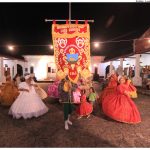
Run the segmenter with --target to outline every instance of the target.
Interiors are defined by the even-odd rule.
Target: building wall
[[[105,76],[105,71],[106,67],[110,65],[110,62],[105,62],[107,63],[99,63],[99,71],[100,69],[99,75],[101,76]],[[112,63],[115,68],[115,71],[117,69],[120,64],[120,61],[113,61],[113,63]]]
[[[27,62],[18,61],[16,60],[12,60],[5,58],[4,59],[3,66],[4,68],[7,63],[7,65],[10,69],[10,74],[13,78],[16,75],[17,71],[16,63],[17,64],[18,64],[22,66],[23,68],[23,74],[27,73],[28,72],[29,74],[30,72],[30,67],[34,67],[34,71],[35,75],[39,81],[40,79],[42,80],[48,77],[50,77],[54,78],[56,74],[57,73],[48,73],[48,67],[50,67],[55,70],[56,68],[55,63],[54,56],[39,56],[33,55],[35,56],[27,55],[25,56],[24,56],[27,61]],[[95,57],[91,57],[91,61],[90,70],[91,70],[93,74],[94,73],[94,69],[95,67],[99,67],[99,62],[102,61],[102,58],[100,57],[93,56]],[[98,73],[102,72],[100,71],[102,70],[98,68]],[[29,70],[26,72],[25,70],[26,67]],[[13,72],[13,66],[14,68],[14,75]]]
[[[34,56],[36,55],[32,56],[26,56],[28,55],[24,56],[25,58],[28,62],[28,69],[29,71],[31,66],[35,67],[34,68],[34,70],[35,76],[36,76],[38,80],[42,80],[48,77],[54,78],[56,74],[54,73],[48,73],[47,71],[47,67],[51,67],[51,69],[56,69],[55,60],[54,61],[54,56]],[[100,67],[99,69],[99,64],[104,58],[105,57],[97,56],[92,56],[91,58],[91,62],[90,69],[93,74],[94,72],[94,68],[97,67],[98,67],[98,73],[102,72],[101,71]]]
[[[48,67],[50,67],[55,70],[56,68],[55,63],[54,56],[46,56],[48,55],[42,56],[38,56],[34,55],[35,56],[33,56],[28,55],[24,56],[27,61],[28,62],[24,62],[13,60],[4,60],[4,64],[3,62],[4,68],[6,63],[11,69],[11,76],[13,76],[12,73],[12,69],[15,64],[20,64],[23,68],[23,75],[25,72],[25,68],[28,68],[28,73],[30,73],[30,67],[32,66],[34,67],[34,71],[35,75],[36,76],[38,80],[42,80],[48,78],[48,77],[55,78],[56,73],[48,73]],[[91,63],[90,67],[91,73],[95,73],[94,72],[96,66],[98,69],[98,74],[101,76],[105,76],[105,70],[108,65],[110,65],[110,62],[104,63],[100,63],[103,61],[104,57],[98,56],[91,56]],[[123,67],[135,66],[135,58],[125,58],[125,60],[123,63]],[[141,65],[150,65],[150,60],[149,62],[150,56],[150,55],[146,54],[142,54],[141,59]],[[116,70],[117,68],[120,64],[120,61],[113,61],[113,66],[114,66]],[[134,57],[136,56],[131,56]],[[16,72],[15,73],[16,75]]]
[[[4,68],[6,64],[8,67],[9,69],[10,67],[10,74],[12,78],[16,75],[17,71],[17,66],[16,65],[18,64],[22,66],[23,70],[23,75],[25,73],[25,69],[24,69],[26,65],[26,63],[22,61],[13,60],[5,58],[4,58],[3,62],[3,66]],[[13,66],[14,68],[14,75],[13,72]]]
[[[143,66],[148,65],[150,65],[150,54],[142,54],[141,59],[142,64],[141,62],[142,67]]]
[[[101,63],[104,59],[104,57],[102,56],[91,56],[91,63],[90,67],[91,73],[94,73],[95,69],[96,66],[98,69],[98,74],[101,75],[102,75],[104,71],[103,72],[103,67],[102,69],[100,65]],[[102,64],[102,66],[103,66],[103,65]]]
[[[30,72],[30,67],[34,67],[34,71],[35,75],[38,80],[43,80],[51,76],[52,78],[56,76],[56,73],[51,73],[53,74],[48,73],[48,66],[52,68],[50,69],[56,69],[55,63],[54,56],[46,56],[48,55],[42,56],[34,56],[36,55],[32,56],[26,56],[28,55],[24,56],[28,63],[28,72]]]
[[[132,67],[136,65],[135,62],[135,55],[131,56],[134,58],[125,58],[125,61],[123,61],[123,68],[131,66]],[[142,54],[140,59],[141,63],[140,65],[142,66],[149,65],[150,65],[150,55],[148,54]],[[101,76],[105,76],[105,69],[109,64],[110,66],[110,62],[105,62],[107,63],[99,63],[99,71],[100,69],[99,74]],[[120,64],[120,60],[116,61],[113,61],[113,65],[115,68],[116,70]]]

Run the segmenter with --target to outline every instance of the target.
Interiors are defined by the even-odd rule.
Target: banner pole
[[[61,19],[63,20],[59,19],[45,19],[45,22],[53,22],[53,20],[61,22],[66,22],[66,19]],[[87,20],[88,22],[93,23],[94,23],[94,20]],[[85,22],[85,20],[78,20],[78,22]],[[77,21],[73,19],[74,20],[68,20],[71,21],[75,21],[73,22]]]
[[[71,24],[71,2],[69,2],[69,24]]]

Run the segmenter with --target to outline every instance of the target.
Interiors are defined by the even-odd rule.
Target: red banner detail
[[[66,24],[69,24],[69,20],[66,20]]]
[[[90,42],[89,25],[87,24],[71,24],[57,25],[53,26],[52,31],[54,47],[55,61],[58,69],[61,74],[63,73],[68,74],[69,78],[72,82],[77,82],[79,75],[80,72],[86,73],[86,69],[87,71],[90,63]]]
[[[78,20],[77,19],[75,23],[78,24]]]

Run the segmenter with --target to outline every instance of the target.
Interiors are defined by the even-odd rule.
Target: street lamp
[[[97,64],[94,64],[94,67],[97,67]]]
[[[53,45],[48,46],[51,48],[49,49],[53,49]]]
[[[97,48],[101,45],[100,44],[99,42],[94,42],[94,47]]]
[[[14,49],[14,46],[12,45],[8,45],[8,49],[11,51],[15,50]]]

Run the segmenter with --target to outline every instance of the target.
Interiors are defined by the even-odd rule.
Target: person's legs
[[[73,110],[73,106],[70,102],[68,105],[68,121],[67,119],[68,123],[68,124],[72,125],[72,122],[70,120],[70,116]]]
[[[87,115],[87,118],[91,117],[90,116],[90,115],[91,114]]]
[[[68,120],[69,108],[69,104],[68,103],[64,103],[64,121]]]
[[[73,110],[73,106],[70,102],[68,105],[69,109],[69,113],[68,111],[69,114],[70,116]]]
[[[92,114],[95,115],[95,101],[91,101],[91,102],[93,109]]]
[[[94,106],[94,102],[92,101],[90,101],[90,103],[93,107]]]
[[[68,125],[68,121],[69,109],[69,104],[68,103],[64,103],[64,117],[65,125],[65,129],[68,130],[69,129]]]
[[[78,116],[77,120],[78,119],[81,119],[82,117],[83,116]]]

